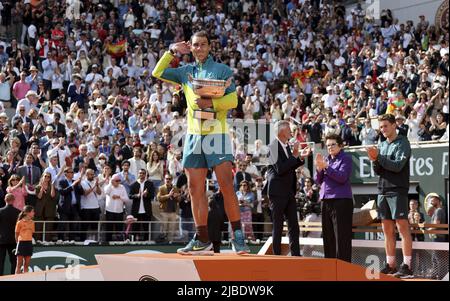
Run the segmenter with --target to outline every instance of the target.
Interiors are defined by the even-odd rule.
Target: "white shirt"
[[[282,147],[284,151],[287,158],[289,158],[289,157],[286,147],[289,147],[287,146],[289,145],[285,144],[278,139],[278,136],[276,139],[278,140]]]
[[[135,159],[134,157],[130,159],[129,158],[130,165],[129,172],[137,178],[139,170],[142,169],[146,170],[146,164],[144,160],[140,159]]]
[[[246,169],[246,172],[250,174],[253,177],[259,176],[259,172],[257,168],[254,164],[249,164]]]
[[[262,202],[263,198],[262,197],[262,189],[256,189],[256,194],[257,206],[257,210],[256,208],[257,213],[263,213],[262,208]]]
[[[50,158],[56,153],[57,153],[59,160],[59,167],[62,167],[64,164],[65,166],[65,161],[66,157],[69,157],[71,153],[69,149],[65,147],[61,150],[58,146],[47,151],[47,153],[48,158]]]
[[[172,175],[173,179],[173,184],[175,185],[178,178],[181,173],[182,173],[183,169],[181,162],[175,159],[169,161],[168,168],[169,173]]]
[[[4,83],[0,83],[0,100],[5,100],[9,101],[11,97],[11,89],[9,83],[10,82],[2,82]]]
[[[138,213],[141,214],[145,213],[144,203],[143,199],[144,185],[145,181],[144,180],[141,184],[138,179],[138,183],[140,184],[140,189],[139,191],[141,196],[140,198],[140,202],[139,209]]]
[[[123,213],[123,208],[125,203],[131,203],[127,193],[124,186],[120,184],[116,187],[115,187],[111,184],[109,184],[105,186],[104,190],[106,197],[106,207],[105,207],[108,212],[115,213]],[[112,196],[115,195],[120,196],[120,199],[113,199]]]
[[[28,28],[28,36],[33,39],[37,38],[36,37],[37,29],[35,25],[33,24],[31,24]]]
[[[323,101],[324,99],[324,104],[325,108],[333,108],[336,104],[337,95],[335,94],[325,94],[322,98]]]
[[[95,209],[99,208],[98,197],[99,199],[99,197],[96,192],[96,187],[92,192],[87,195],[82,195],[80,200],[81,204],[81,209]],[[82,180],[81,185],[84,191],[87,191],[92,189],[95,185],[95,181]]]
[[[22,106],[22,104],[25,108],[25,115],[29,115],[28,114],[31,108],[31,104],[27,97],[22,99],[18,101],[16,108],[16,115],[19,115],[20,111],[20,106]]]
[[[85,79],[86,82],[90,82],[91,85],[94,84],[99,81],[104,79],[103,78],[102,75],[98,73],[92,73],[92,72],[88,74]]]
[[[52,183],[56,183],[54,182],[57,181],[57,177],[59,170],[60,169],[56,166],[54,167],[50,165],[44,170],[44,173],[47,172],[51,174],[51,177]]]

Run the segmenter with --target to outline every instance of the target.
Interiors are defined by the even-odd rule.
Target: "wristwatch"
[[[175,51],[171,48],[169,48],[169,52],[174,56],[176,55]]]

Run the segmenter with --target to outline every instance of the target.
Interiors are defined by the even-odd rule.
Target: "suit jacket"
[[[276,139],[269,144],[269,165],[267,171],[267,193],[270,198],[285,199],[294,198],[296,191],[296,185],[297,179],[295,169],[304,164],[304,160],[295,157],[291,154],[287,157],[280,142]]]
[[[250,183],[252,182],[252,178],[250,174],[250,173],[239,171],[235,174],[233,181],[234,183],[234,187],[235,191],[238,191],[240,186],[241,181],[246,180],[250,182]]]
[[[20,214],[20,210],[11,205],[7,205],[0,209],[0,244],[16,244],[15,237],[15,228],[18,216]]]
[[[59,181],[58,190],[59,194],[60,192],[60,197],[58,207],[58,213],[68,214],[72,213],[73,209],[80,211],[80,203],[82,193],[83,195],[83,190],[80,184],[73,187],[69,185],[68,179],[63,179]],[[72,191],[74,191],[76,199],[76,204],[72,207]]]
[[[21,143],[20,149],[22,149],[26,153],[30,146],[30,139],[32,136],[31,132],[30,132],[27,137],[23,132],[16,137],[19,138],[19,139]]]
[[[169,193],[170,191],[167,186],[167,185],[163,184],[165,185],[160,186],[159,189],[157,196],[157,200],[158,200],[160,204],[160,208],[162,212],[165,212],[167,205],[167,203],[170,199]],[[173,185],[172,187],[176,193],[180,193],[180,191],[177,187]],[[175,200],[175,202],[178,208],[179,201],[182,198],[180,197]],[[178,211],[179,210],[174,211],[177,213]]]
[[[151,203],[154,198],[155,194],[155,190],[152,182],[148,180],[147,179],[144,183],[144,190],[148,190],[148,195],[145,197],[143,197],[144,208],[146,213],[150,216],[152,216],[152,205]],[[139,192],[140,188],[140,183],[136,181],[130,187],[130,198],[133,202],[132,205],[131,214],[136,217],[139,212],[140,202]]]
[[[24,165],[17,168],[17,174],[21,177],[25,177],[26,184],[30,184],[34,185],[38,184],[39,181],[41,176],[41,170],[37,167],[33,165],[32,166],[32,180],[31,184],[29,181],[28,174],[28,167],[25,165]]]
[[[122,152],[123,160],[127,160],[133,157],[133,147],[128,145],[124,145],[121,150]]]
[[[29,123],[30,125],[30,133],[34,132],[33,131],[34,125],[31,119],[32,118],[30,118],[26,116],[25,118],[25,122]],[[15,121],[19,119],[23,121],[23,120],[22,116],[16,114],[12,119],[11,124],[13,126],[15,122]]]

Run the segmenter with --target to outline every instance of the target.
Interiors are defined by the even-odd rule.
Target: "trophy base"
[[[215,120],[216,118],[216,112],[211,111],[195,110],[194,111],[193,117],[200,120]]]

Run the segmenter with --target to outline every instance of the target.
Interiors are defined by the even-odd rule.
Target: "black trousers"
[[[146,241],[150,240],[149,231],[149,223],[134,223],[133,226],[133,230],[134,234],[139,236],[142,241]],[[146,213],[143,213],[135,215],[135,218],[137,218],[138,222],[151,221],[151,215],[150,215]]]
[[[94,209],[81,209],[80,214],[81,221],[99,221],[100,219],[100,211],[99,207]],[[93,231],[97,232],[98,228],[98,224],[94,223],[81,223],[81,233],[80,237],[82,241],[86,240],[87,235],[87,231]]]
[[[9,257],[10,263],[10,274],[13,275],[15,274],[16,264],[17,263],[16,256],[13,251],[16,247],[16,244],[0,244],[0,276],[4,276],[4,262],[6,258],[6,256],[7,252]]]
[[[264,221],[264,213],[253,213],[252,215],[253,227],[253,231],[256,239],[258,239],[262,240],[263,239],[264,225],[259,223],[263,223]]]
[[[289,246],[292,256],[300,256],[299,237],[300,233],[299,228],[297,214],[296,202],[294,198],[289,199],[275,198],[270,198],[271,207],[272,211],[272,219],[273,223],[272,236],[273,241],[272,246],[274,255],[281,255],[281,243],[283,227],[283,223],[286,218],[288,225]]]
[[[116,223],[107,223],[106,226],[106,232],[107,230],[106,237],[106,241],[112,241],[112,237],[114,233],[115,234],[119,233],[123,236],[124,224],[124,216],[123,212],[121,213],[115,213],[107,211],[106,210],[106,215],[105,217],[106,221],[116,221]]]
[[[353,199],[326,199],[322,201],[322,229],[325,258],[337,258],[351,263],[352,251],[352,226],[353,204]]]

